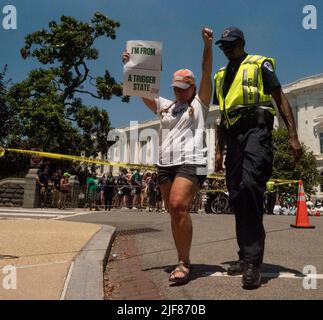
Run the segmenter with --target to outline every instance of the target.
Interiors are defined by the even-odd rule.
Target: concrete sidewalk
[[[103,273],[102,266],[109,244],[114,232],[114,228],[95,224],[50,220],[15,220],[7,219],[0,222],[0,300],[33,299],[51,299],[55,300],[62,299],[103,299]]]
[[[40,214],[64,214],[68,215],[75,214],[80,209],[72,209],[60,210],[56,208],[33,208],[31,209],[19,207],[0,207],[0,213],[21,213]]]
[[[13,219],[29,219],[27,218],[34,219],[55,219],[59,220],[67,217],[72,216],[84,215],[89,214],[90,211],[86,208],[70,208],[62,210],[55,208],[32,208],[32,209],[17,207],[0,207],[0,218],[4,219],[8,218]]]
[[[83,208],[69,208],[62,210],[55,208],[33,208],[27,209],[29,208],[15,207],[0,207],[0,216],[4,215],[9,214],[7,215],[22,214],[31,215],[35,216],[40,215],[73,215],[81,213],[89,212],[89,209]]]

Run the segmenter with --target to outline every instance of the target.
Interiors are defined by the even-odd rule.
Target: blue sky
[[[16,82],[24,80],[30,70],[41,66],[33,59],[23,60],[20,56],[19,49],[23,47],[25,34],[48,27],[48,22],[54,20],[58,21],[61,15],[71,15],[83,21],[89,21],[96,11],[100,11],[112,19],[120,22],[121,27],[117,29],[117,40],[105,39],[98,40],[94,45],[100,50],[100,59],[90,63],[92,75],[103,75],[106,68],[118,81],[122,81],[123,66],[120,57],[127,40],[154,40],[163,42],[163,70],[161,80],[161,96],[172,99],[173,95],[170,85],[172,73],[179,68],[189,68],[200,78],[202,48],[203,46],[200,31],[203,26],[208,26],[214,30],[217,40],[225,27],[234,25],[243,30],[246,38],[246,51],[251,54],[259,54],[277,58],[277,74],[282,84],[286,84],[310,75],[323,73],[323,2],[319,0],[274,0],[270,1],[254,0],[203,0],[199,1],[169,0],[53,0],[0,0],[0,22],[5,15],[1,13],[4,6],[10,4],[17,8],[17,30],[4,30],[0,24],[1,50],[0,59],[0,69],[4,64],[8,64],[7,77]],[[85,103],[98,106],[108,111],[113,127],[128,125],[130,121],[141,121],[154,118],[153,114],[146,108],[138,97],[133,97],[130,103],[122,103],[120,99],[114,98],[109,101],[99,101],[89,98],[84,98]],[[305,16],[302,9],[307,5],[314,5],[317,10],[317,30],[305,30],[302,23]],[[227,61],[220,50],[214,45],[213,71],[225,65]]]

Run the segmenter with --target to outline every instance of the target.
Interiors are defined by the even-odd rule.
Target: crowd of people
[[[165,211],[159,185],[157,181],[157,176],[156,172],[141,172],[136,169],[132,170],[122,169],[119,175],[114,177],[111,172],[105,173],[100,177],[95,173],[91,173],[86,180],[86,186],[83,187],[86,206],[88,206],[90,210],[99,210],[102,208],[109,211],[113,208],[132,209],[141,210],[146,209],[150,212],[155,211]]]
[[[140,171],[136,169],[129,170],[124,168],[120,172],[118,176],[113,176],[111,172],[99,175],[94,172],[83,170],[84,179],[80,181],[80,191],[81,197],[85,200],[82,205],[90,210],[101,210],[110,211],[111,209],[134,210],[145,210],[149,212],[167,212],[165,206],[157,179],[157,172],[150,172]],[[64,209],[70,206],[71,187],[69,179],[71,175],[67,172],[63,173],[60,168],[49,175],[49,168],[42,168],[36,178],[39,187],[40,205],[41,209],[45,207]],[[265,193],[264,204],[264,213],[275,215],[296,215],[297,209],[297,193],[284,190],[279,191],[271,191],[267,190]],[[201,187],[200,191],[193,200],[190,211],[193,212],[205,212],[207,199],[211,194],[204,191],[222,192],[228,194],[226,188],[224,179],[218,179],[212,178],[205,181]],[[323,215],[323,205],[321,200],[317,199],[313,202],[309,197],[306,202],[309,215]]]
[[[157,172],[148,172],[135,169],[121,169],[118,176],[114,176],[111,172],[100,175],[86,168],[81,170],[76,174],[80,183],[80,187],[79,197],[84,200],[79,202],[79,206],[87,208],[91,211],[118,209],[127,210],[131,209],[136,210],[145,210],[149,212],[167,212],[158,181],[157,180]],[[40,207],[64,209],[70,207],[71,187],[69,179],[71,175],[67,172],[63,173],[61,169],[55,171],[51,174],[48,166],[40,169],[36,179],[39,189]],[[206,201],[206,194],[202,192],[197,194],[192,203],[190,212],[204,212]],[[201,188],[202,191],[225,188],[223,179],[219,180],[215,179],[207,179],[203,184]]]
[[[297,205],[298,197],[297,190],[289,187],[285,188],[284,187],[277,190],[268,190],[265,192],[264,203],[264,211],[266,214],[281,215],[296,215],[297,211]],[[323,205],[322,200],[318,199],[313,200],[308,194],[306,197],[306,203],[308,215],[312,216],[319,215],[323,215]]]
[[[82,198],[85,198],[84,205],[90,209],[90,211],[102,209],[108,211],[112,209],[133,210],[145,210],[149,212],[167,212],[160,188],[157,178],[157,172],[151,172],[141,171],[137,169],[128,169],[122,168],[117,176],[113,176],[111,172],[100,175],[93,172],[88,174],[87,178],[83,180],[83,185],[81,186],[82,194]],[[207,200],[207,195],[206,191],[211,190],[225,190],[225,183],[224,179],[206,179],[202,185],[199,193],[197,193],[190,206],[190,212],[204,212]]]
[[[111,172],[99,175],[86,169],[79,173],[80,185],[80,197],[84,200],[82,206],[96,211],[101,210],[110,211],[111,209],[134,210],[145,210],[149,212],[166,212],[165,204],[161,193],[160,186],[157,180],[157,173],[123,168],[120,171],[118,176],[114,176]],[[63,173],[60,168],[49,175],[49,167],[42,168],[36,178],[39,187],[40,203],[41,208],[48,207],[62,209],[70,206],[71,187],[69,179],[71,175],[67,172]],[[297,193],[284,190],[279,191],[265,191],[264,206],[264,213],[276,215],[295,215],[297,208]],[[210,195],[210,191],[228,193],[226,187],[224,179],[206,179],[202,185],[200,191],[195,197],[191,205],[190,212],[204,212],[206,207],[207,199]],[[323,213],[323,206],[320,200],[312,201],[309,197],[306,201],[309,215],[317,215],[318,211]]]
[[[142,172],[136,169],[121,169],[118,176],[113,176],[111,172],[100,175],[87,169],[83,169],[77,174],[80,184],[80,198],[85,199],[80,205],[90,209],[90,211],[97,210],[126,209],[146,210],[150,212],[167,212],[165,206],[157,179],[157,172]],[[49,167],[41,168],[36,178],[36,182],[39,190],[39,204],[41,208],[53,208],[64,209],[70,206],[71,188],[69,179],[70,175],[68,172],[62,173],[61,168],[50,174]]]

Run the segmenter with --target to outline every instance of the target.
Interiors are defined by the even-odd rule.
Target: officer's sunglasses
[[[219,46],[220,50],[229,49],[236,47],[239,42],[240,39],[230,42],[222,42]]]

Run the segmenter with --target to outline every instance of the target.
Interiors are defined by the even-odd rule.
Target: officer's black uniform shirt
[[[281,85],[274,71],[272,64],[269,60],[265,60],[261,66],[262,78],[263,76],[264,92],[266,94],[270,94],[276,89],[281,88]],[[248,54],[245,54],[241,59],[240,63],[236,66],[232,66],[231,62],[227,65],[227,69],[225,78],[223,86],[223,94],[225,98],[239,69],[241,64],[246,58]],[[218,104],[216,89],[215,85],[213,100],[213,104]]]

